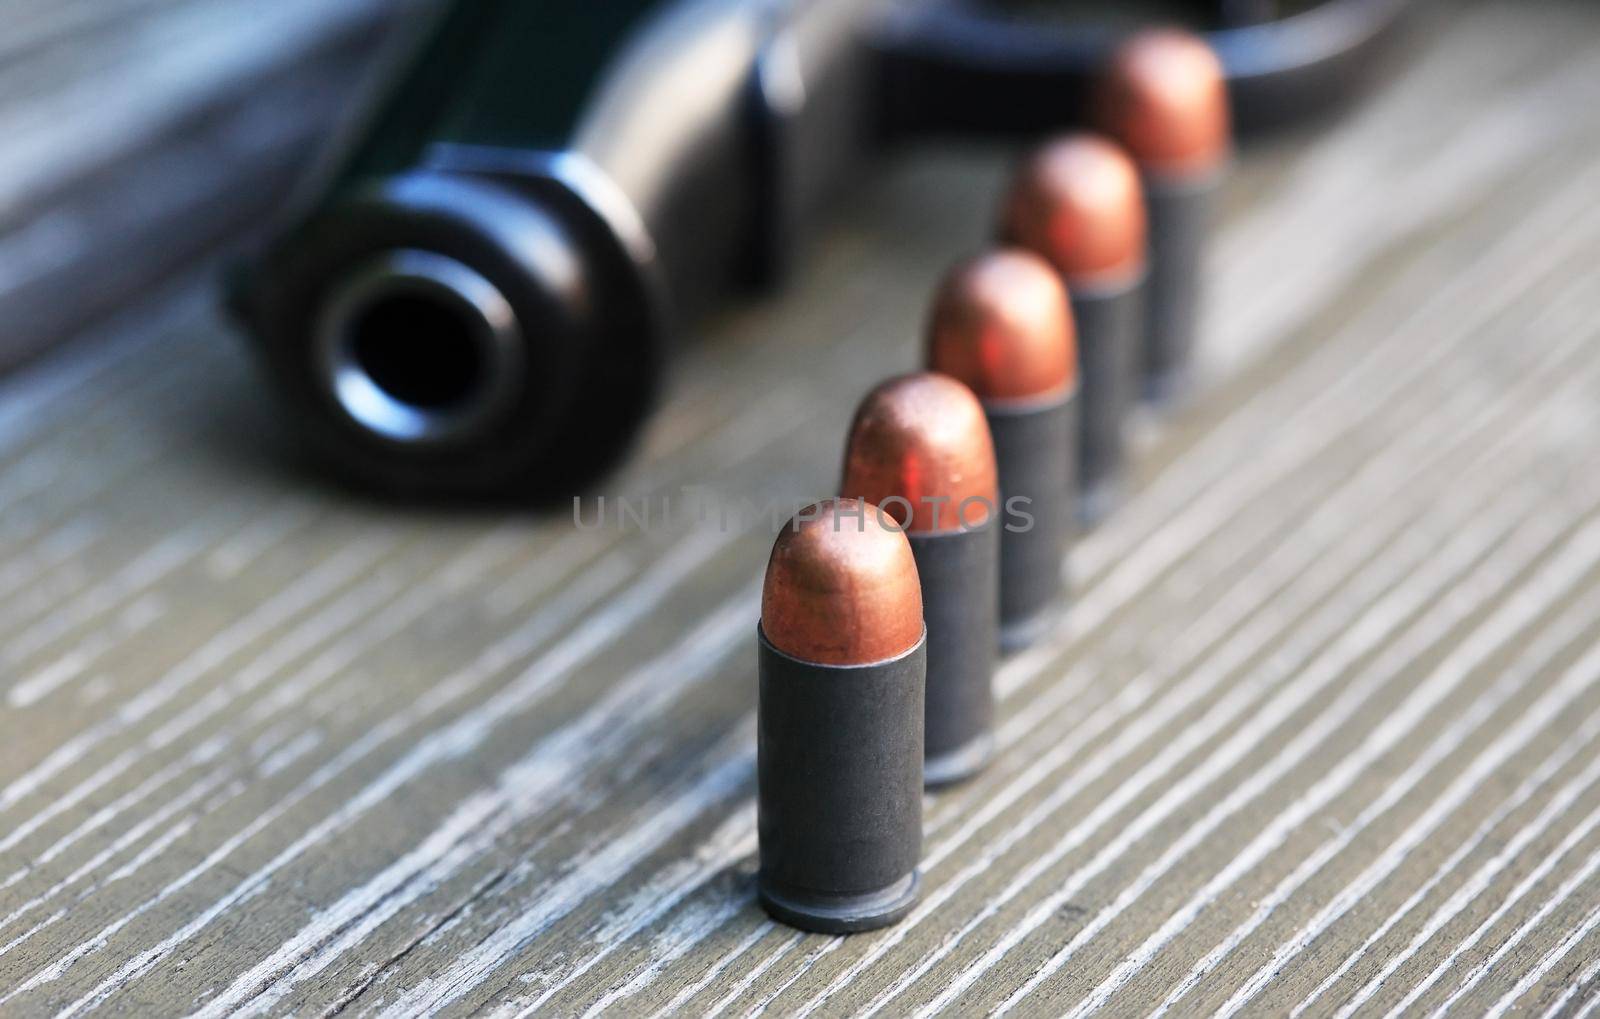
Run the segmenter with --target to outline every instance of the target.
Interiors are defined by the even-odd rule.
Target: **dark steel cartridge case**
[[[1065,602],[1064,557],[1074,535],[1080,398],[1076,389],[1041,401],[985,401],[985,407],[996,452],[1001,498],[999,645],[1003,652],[1018,651],[1039,637]]]
[[[1147,312],[1141,367],[1142,398],[1161,407],[1178,403],[1190,387],[1200,304],[1205,250],[1215,198],[1224,175],[1220,169],[1180,178],[1143,173],[1150,228],[1151,259],[1146,298]]]
[[[1000,514],[996,512],[982,525],[968,529],[908,533],[921,584],[928,643],[924,782],[930,789],[960,782],[978,773],[992,757],[994,702],[992,684],[997,655]]]
[[[762,631],[759,637],[758,785],[760,850],[759,897],[766,911],[779,921],[805,930],[836,934],[875,929],[898,921],[915,905],[920,883],[924,738],[924,688],[928,641],[926,637],[897,658],[861,665],[828,665],[799,660],[775,648]]]
[[[1103,519],[1120,500],[1126,457],[1126,423],[1138,399],[1144,323],[1144,276],[1113,288],[1094,289],[1069,283],[1078,334],[1081,415],[1078,458],[1079,521],[1090,528]]]

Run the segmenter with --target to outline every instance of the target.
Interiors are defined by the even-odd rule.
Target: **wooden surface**
[[[317,486],[285,457],[272,411],[200,284],[152,300],[0,390],[0,1014],[189,1013],[888,1014],[1330,1014],[1444,1010],[1583,1014],[1600,1008],[1600,361],[1600,8],[1504,2],[1454,7],[1391,90],[1327,132],[1248,155],[1232,184],[1206,324],[1209,381],[1192,409],[1141,432],[1137,475],[1125,507],[1070,556],[1078,603],[1046,642],[1001,669],[999,759],[978,781],[928,800],[924,904],[898,928],[839,940],[769,924],[752,900],[754,625],[769,534],[683,523],[576,531],[568,514],[456,514],[373,504]],[[631,466],[604,491],[786,501],[824,494],[834,478],[849,408],[876,377],[914,364],[923,299],[939,270],[982,239],[1005,160],[994,152],[940,151],[902,158],[855,194],[787,294],[709,324]]]
[[[417,5],[409,0],[108,0],[0,0],[0,251],[0,370],[11,367],[73,333],[246,230],[278,205],[312,147],[323,138],[389,31],[392,13]]]

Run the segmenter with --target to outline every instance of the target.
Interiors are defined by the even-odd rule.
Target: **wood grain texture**
[[[396,14],[418,5],[408,0],[301,0],[267,5],[231,0],[0,0],[0,234],[0,369],[9,368],[79,330],[275,214],[309,152],[324,139],[391,30]]]
[[[0,389],[0,1013],[625,1015],[1196,1014],[1591,1013],[1600,1006],[1600,382],[1600,205],[1600,12],[1584,5],[1483,3],[1452,9],[1389,90],[1326,131],[1246,154],[1231,185],[1204,335],[1208,383],[1192,407],[1165,422],[1140,422],[1136,480],[1126,505],[1070,555],[1077,603],[1043,644],[1003,664],[998,760],[975,782],[927,800],[924,903],[899,927],[844,939],[799,934],[768,922],[753,901],[754,624],[769,534],[684,521],[576,530],[569,514],[456,513],[382,505],[318,484],[293,460],[243,355],[201,286],[157,298]],[[928,290],[949,262],[982,244],[1007,159],[991,150],[908,152],[850,197],[790,290],[707,323],[635,457],[604,493],[728,504],[807,500],[829,491],[854,401],[878,377],[914,364]]]

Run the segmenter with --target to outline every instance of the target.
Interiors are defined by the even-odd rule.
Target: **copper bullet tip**
[[[928,328],[929,368],[963,382],[982,400],[1025,400],[1066,393],[1075,384],[1077,361],[1073,321],[1066,291],[1056,271],[1039,256],[1020,248],[993,250],[956,266],[944,279],[936,295]]]
[[[993,445],[983,407],[971,390],[954,378],[927,371],[888,380],[868,394],[857,411],[847,444],[842,494],[871,502],[911,532],[939,532],[979,526],[998,510],[997,475]]]
[[[1073,285],[1093,286],[1126,281],[1143,270],[1146,250],[1146,212],[1137,168],[1122,149],[1105,137],[1075,133],[1039,147],[1019,168],[1002,206],[1001,233],[1003,240],[1041,254]]]
[[[1224,73],[1220,60],[1204,39],[1180,29],[1155,29],[1133,35],[1116,50],[1097,96],[1096,114],[1101,126],[1124,144],[1139,163],[1153,172],[1180,175],[1211,170],[1227,157],[1230,146],[1230,117]]]
[[[859,665],[889,660],[911,649],[921,639],[924,625],[919,578],[909,542],[901,531],[881,524],[876,507],[853,499],[832,499],[810,506],[782,529],[775,542],[764,579],[761,628],[770,644],[792,657],[820,664]]]

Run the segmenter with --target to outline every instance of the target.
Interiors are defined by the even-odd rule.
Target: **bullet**
[[[929,372],[900,377],[881,384],[864,399],[851,426],[841,494],[877,505],[889,520],[905,528],[918,572],[928,635],[924,778],[930,788],[968,779],[985,765],[992,754],[993,674],[997,653],[1000,512],[993,445],[982,406],[970,389],[949,376]]]
[[[1001,502],[999,627],[1001,650],[1009,652],[1029,645],[1046,629],[1063,599],[1063,559],[1073,533],[1078,431],[1077,355],[1067,293],[1053,267],[1037,255],[1017,247],[991,251],[956,266],[945,278],[936,295],[928,328],[928,366],[967,385],[982,402],[995,448]]]
[[[1125,426],[1138,395],[1144,283],[1146,276],[1146,219],[1138,172],[1129,157],[1109,139],[1089,134],[1075,134],[1056,139],[1033,152],[1018,169],[1002,205],[1000,235],[1004,241],[1038,253],[1058,271],[1070,295],[1080,361],[1081,407],[1078,456],[1079,516],[1087,527],[1099,522],[1118,501],[1125,461]]]
[[[1230,116],[1223,65],[1203,39],[1181,30],[1159,29],[1133,35],[1117,49],[1097,92],[1094,115],[1101,127],[1125,146],[1141,170],[1150,220],[1152,265],[1147,297],[1148,317],[1142,373],[1144,398],[1156,404],[1173,404],[1187,389],[1191,372],[1203,258],[1211,209],[1230,157]]]
[[[927,642],[916,565],[907,537],[893,526],[880,526],[878,508],[857,500],[829,500],[802,511],[777,536],[765,575],[759,630],[758,801],[760,851],[759,898],[773,918],[804,930],[838,934],[872,929],[896,922],[912,908],[918,898],[922,817],[924,694]]]

